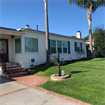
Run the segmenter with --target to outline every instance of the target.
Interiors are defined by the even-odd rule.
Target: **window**
[[[80,50],[80,44],[81,43],[77,42],[77,50]]]
[[[58,41],[54,40],[50,40],[50,52],[52,53],[56,53],[56,51],[57,49],[57,52],[62,53],[67,53],[68,49],[67,51],[68,44],[67,41],[60,41],[56,40]]]
[[[38,52],[38,39],[32,38],[25,38],[25,52]]]
[[[55,40],[51,40],[51,53],[56,53],[56,41]]]
[[[0,53],[2,54],[6,54],[7,52],[7,43],[5,41],[1,40],[0,43]]]
[[[67,41],[63,41],[63,53],[67,53]]]
[[[62,53],[62,41],[57,41],[57,52]]]
[[[17,38],[19,39],[15,39],[15,53],[21,53],[21,38]]]

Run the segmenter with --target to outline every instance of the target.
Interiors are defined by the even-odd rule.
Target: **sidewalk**
[[[14,81],[11,81],[2,77],[0,77],[0,105],[90,105],[88,104],[87,104],[78,100],[68,97],[52,92],[46,90],[39,87],[35,87],[45,82],[46,80],[46,78],[40,76],[32,75],[28,75],[30,76],[25,76],[21,77],[13,78]]]

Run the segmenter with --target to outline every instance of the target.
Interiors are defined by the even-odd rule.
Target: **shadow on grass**
[[[88,61],[93,59],[78,59],[80,60],[76,60],[66,61],[66,64],[60,66],[65,66],[71,64],[81,61]]]
[[[84,66],[79,66],[77,67],[83,68],[94,69],[101,70],[105,70],[105,67],[104,69],[102,68],[97,68],[89,66],[88,67]],[[76,67],[78,66],[73,66]]]
[[[88,71],[72,71],[71,70],[70,75],[78,73],[86,72]]]
[[[31,68],[28,70],[29,74],[33,75],[34,74],[40,72],[38,71],[43,71],[43,72],[47,70],[48,68],[52,67],[52,65],[48,65],[42,64],[44,65],[40,65],[33,68]]]

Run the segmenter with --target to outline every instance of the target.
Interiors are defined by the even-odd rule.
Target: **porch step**
[[[7,61],[6,66],[16,65],[19,65],[19,63],[13,63],[8,62]]]
[[[7,74],[6,76],[7,78],[16,77],[28,75],[28,72],[19,72],[19,73]]]
[[[24,69],[21,67],[14,67],[12,68],[8,68],[6,69],[7,71],[12,70]]]
[[[17,67],[22,67],[19,65],[10,65],[5,67],[7,68],[5,69]]]
[[[3,73],[10,74],[21,72],[26,71],[26,69],[20,69],[16,70],[9,70]]]
[[[4,71],[5,74],[7,78],[15,77],[19,76],[23,76],[28,74],[27,69],[23,69],[19,64],[20,63],[15,63],[7,62],[6,65],[6,71]]]

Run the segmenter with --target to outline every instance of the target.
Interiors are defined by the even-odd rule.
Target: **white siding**
[[[37,38],[38,40],[38,51],[40,52],[36,53],[26,53],[25,51],[25,47],[24,47],[23,52],[23,56],[24,68],[30,68],[33,63],[31,61],[32,58],[36,59],[35,60],[34,66],[37,65],[41,64],[46,62],[46,49],[45,36],[40,34],[30,33],[27,32],[27,34],[26,32],[23,38],[23,46],[26,46],[25,45],[24,38],[26,37],[33,38]]]
[[[8,43],[9,55],[9,60],[10,62],[14,62],[19,63],[22,67],[26,68],[30,68],[33,63],[32,64],[31,59],[33,59],[34,57],[35,61],[34,66],[41,64],[46,62],[46,45],[45,34],[40,32],[35,32],[31,31],[33,32],[29,31],[28,33],[28,31],[23,34],[25,35],[20,36],[16,36],[13,38],[12,39],[10,35],[1,35],[0,38],[8,39]],[[86,44],[85,40],[75,39],[77,38],[72,38],[56,35],[50,34],[49,39],[52,40],[50,39],[55,40],[66,41],[70,41],[70,53],[69,55],[67,51],[67,54],[62,53],[61,55],[60,53],[60,61],[65,60],[70,60],[77,59],[80,57],[77,54],[76,50],[75,52],[75,47],[74,43],[77,42],[83,43],[82,44],[82,49],[84,49],[85,53],[85,55],[80,56],[82,57],[86,57],[87,53],[86,55]],[[37,53],[26,53],[25,50],[25,37],[33,38],[37,38],[38,40],[38,48],[39,52]],[[16,55],[15,51],[15,38],[19,38],[20,37],[21,39],[21,53],[17,53]],[[58,54],[54,54],[52,55],[56,55]]]
[[[19,63],[22,67],[23,65],[22,53],[18,54],[15,54],[15,38],[20,38],[19,36],[15,36],[14,38],[11,38],[11,35],[4,35],[4,34],[0,36],[0,38],[4,39],[8,39],[8,52],[9,62],[14,62]]]
[[[75,47],[74,43],[77,42],[83,43],[82,44],[82,49],[84,49],[85,51],[85,55],[81,55],[81,59],[82,57],[86,57],[86,46],[86,42],[82,40],[74,39],[69,38],[60,36],[56,36],[50,35],[49,39],[50,37],[50,41],[51,39],[56,40],[66,41],[70,41],[70,54],[66,53],[68,54],[61,53],[60,56],[60,58],[61,62],[63,57],[63,60],[71,60],[78,59],[79,55],[78,57],[76,50],[75,52]],[[54,53],[53,55],[55,55]]]
[[[22,53],[23,45],[22,47],[23,42],[22,41],[22,37],[18,36],[15,36],[13,42],[13,62],[18,63],[23,67],[24,67],[23,64],[23,57]],[[16,38],[21,38],[21,53],[15,53],[15,39],[18,39]]]
[[[30,68],[32,64],[31,59],[34,58],[35,60],[34,66],[37,65],[41,64],[46,62],[46,46],[45,37],[44,33],[37,33],[31,32],[33,33],[29,32],[26,32],[24,36],[23,34],[23,41],[22,39],[23,43],[23,49],[24,47],[23,52],[23,62],[24,68]],[[67,51],[67,54],[62,53],[61,55],[60,53],[60,58],[61,62],[63,57],[63,60],[68,60],[79,59],[79,55],[78,57],[76,50],[75,52],[75,47],[74,42],[78,42],[82,43],[82,49],[84,49],[85,51],[85,55],[80,56],[82,57],[86,57],[86,43],[84,40],[73,39],[66,37],[60,36],[50,35],[49,37],[50,41],[51,39],[55,40],[59,39],[57,40],[66,41],[70,41],[70,53],[69,55]],[[26,53],[25,51],[24,42],[25,44],[24,39],[26,37],[33,38],[37,38],[38,40],[38,46],[39,50],[38,48],[39,52],[37,53]],[[56,55],[58,54],[54,54],[52,55]]]

